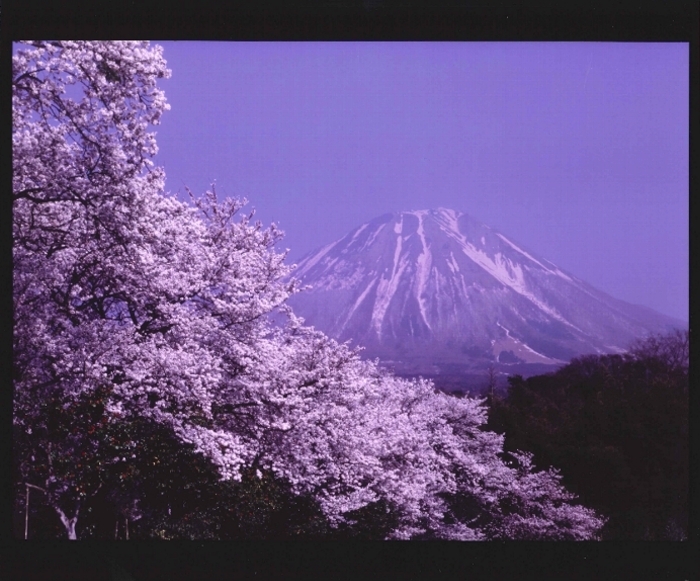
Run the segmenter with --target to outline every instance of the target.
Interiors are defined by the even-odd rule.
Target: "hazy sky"
[[[184,186],[201,193],[215,180],[219,194],[246,197],[262,223],[276,222],[285,232],[291,261],[343,235],[356,226],[386,212],[441,207],[458,209],[493,227],[526,248],[615,297],[688,320],[688,218],[689,159],[688,45],[684,43],[356,43],[160,42],[173,77],[161,83],[172,109],[164,114],[157,138],[160,150],[155,162],[166,169],[168,191],[184,193]]]

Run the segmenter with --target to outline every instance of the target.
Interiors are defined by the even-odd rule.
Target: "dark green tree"
[[[531,450],[539,467],[553,466],[561,470],[564,485],[580,497],[582,503],[610,517],[603,531],[603,539],[672,540],[687,538],[689,481],[688,376],[689,334],[685,330],[637,342],[627,354],[580,357],[553,374],[524,379],[520,376],[510,377],[507,398],[492,400],[488,427],[505,434],[505,450]]]

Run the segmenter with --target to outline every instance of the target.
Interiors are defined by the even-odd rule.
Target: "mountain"
[[[489,365],[495,366],[503,373],[538,374],[582,354],[622,352],[637,338],[686,326],[682,321],[615,299],[530,252],[497,231],[458,211],[443,208],[387,214],[359,226],[342,238],[303,257],[292,275],[311,288],[290,298],[290,306],[310,324],[337,339],[364,346],[363,356],[378,359],[399,374],[449,377],[469,376],[481,378]]]

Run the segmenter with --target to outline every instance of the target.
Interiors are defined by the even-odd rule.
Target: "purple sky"
[[[173,77],[161,84],[171,105],[158,130],[159,153],[155,161],[166,169],[168,190],[183,193],[185,185],[200,193],[215,179],[219,194],[247,197],[264,225],[274,221],[287,233],[284,242],[294,260],[384,212],[445,206],[466,212],[567,271],[618,298],[688,320],[688,125],[688,45],[684,43],[353,43],[160,42]]]

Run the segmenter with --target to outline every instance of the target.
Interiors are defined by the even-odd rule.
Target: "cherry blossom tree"
[[[212,193],[191,207],[163,194],[163,171],[153,168],[150,158],[158,150],[148,126],[157,124],[167,104],[155,81],[169,75],[159,48],[136,42],[32,42],[13,56],[13,146],[14,374],[16,427],[29,431],[36,420],[40,402],[51,399],[65,402],[107,387],[111,393],[106,407],[113,416],[136,414],[164,422],[217,461],[225,477],[235,476],[247,455],[243,442],[211,426],[212,393],[220,387],[225,363],[211,346],[225,329],[230,353],[244,357],[263,316],[287,297],[294,284],[279,282],[290,270],[272,247],[281,233],[250,223],[250,216],[231,224],[243,203],[229,200],[218,205]],[[59,482],[48,461],[44,486],[70,537],[74,539],[82,492],[77,482]],[[52,446],[49,434],[43,448]]]
[[[357,352],[307,327],[290,312],[288,324],[260,340],[250,372],[231,379],[216,418],[226,430],[247,438],[256,451],[253,468],[264,468],[290,481],[297,492],[315,495],[330,522],[339,525],[352,519],[352,514],[371,505],[386,507],[395,522],[388,539],[437,538],[466,540],[512,538],[543,539],[593,539],[602,522],[593,511],[573,504],[574,497],[562,488],[556,471],[535,472],[528,455],[513,455],[511,461],[503,457],[503,436],[484,430],[486,411],[483,400],[453,397],[435,390],[429,381],[400,379],[380,370],[375,363],[361,360]],[[470,503],[471,512],[459,507]]]
[[[486,539],[491,538],[594,538],[602,522],[592,511],[575,505],[554,472],[534,472],[528,455],[515,456],[511,467],[503,457],[503,437],[483,429],[486,417],[483,401],[440,394],[429,381],[398,379],[359,357],[359,353],[306,326],[284,305],[288,296],[298,290],[284,255],[273,250],[282,235],[274,226],[265,228],[240,212],[246,201],[218,200],[214,189],[188,205],[164,193],[164,173],[149,160],[158,151],[151,127],[168,107],[156,81],[169,75],[160,49],[143,42],[28,42],[13,56],[14,416],[19,472],[26,482],[41,487],[73,540],[82,502],[105,482],[103,472],[139,453],[125,426],[132,417],[163,424],[215,464],[222,479],[239,480],[243,471],[264,471],[288,482],[296,493],[314,496],[333,526],[341,526],[367,507],[382,507],[393,516],[388,538]],[[103,428],[90,423],[91,410],[98,409]],[[88,425],[68,426],[71,413]],[[62,411],[52,424],[47,407]],[[279,311],[282,324],[268,317]]]
[[[115,317],[123,291],[117,265],[126,258],[128,234],[140,209],[162,187],[163,173],[150,170],[150,157],[157,152],[154,137],[145,130],[149,124],[156,124],[166,106],[163,94],[156,87],[156,79],[169,74],[158,50],[150,50],[146,43],[33,42],[15,52],[13,61],[13,257],[15,425],[38,436],[45,430],[36,429],[45,417],[39,414],[41,402],[52,401],[70,406],[70,399],[98,389],[108,377],[108,353],[126,339]],[[56,433],[44,433],[43,449],[47,459],[44,485],[49,499],[65,525],[69,538],[74,538],[82,491],[76,482],[58,481],[51,446],[57,446]]]

